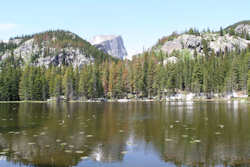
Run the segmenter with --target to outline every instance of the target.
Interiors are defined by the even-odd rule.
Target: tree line
[[[198,95],[203,94],[209,97],[216,93],[221,95],[225,95],[234,91],[241,91],[250,94],[250,48],[240,51],[238,50],[231,52],[226,51],[218,53],[208,52],[204,46],[204,55],[198,55],[196,51],[193,55],[188,52],[181,51],[172,53],[171,55],[167,55],[161,52],[146,52],[141,55],[135,56],[132,61],[127,60],[121,61],[106,60],[101,63],[86,64],[81,68],[70,66],[61,66],[63,67],[52,66],[48,68],[31,65],[21,65],[21,60],[16,58],[12,55],[7,59],[3,60],[0,65],[0,101],[29,100],[46,100],[50,98],[58,98],[63,95],[67,100],[90,99],[103,97],[108,98],[141,98],[145,97],[149,98],[156,97],[160,99],[167,95],[171,95],[181,91],[192,92]],[[174,56],[179,60],[175,62],[171,62],[165,61],[169,58]]]

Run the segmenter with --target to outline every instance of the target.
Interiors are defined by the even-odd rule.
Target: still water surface
[[[200,166],[248,166],[250,163],[250,105],[245,103],[217,103],[213,102],[186,104],[184,103],[141,103],[127,103],[123,104],[115,103],[73,103],[51,104],[0,104],[0,167],[7,167],[101,167],[151,167]]]

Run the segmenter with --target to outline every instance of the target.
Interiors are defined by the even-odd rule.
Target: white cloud
[[[128,54],[126,58],[130,60],[132,60],[132,58],[133,56],[138,54],[142,52],[141,50],[135,49],[128,49],[127,52],[128,50]]]
[[[16,24],[8,23],[3,23],[1,24],[0,22],[0,31],[10,31],[16,28],[18,26]]]

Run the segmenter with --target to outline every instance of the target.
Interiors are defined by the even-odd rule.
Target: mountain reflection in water
[[[246,103],[235,102],[229,103],[210,102],[196,103],[181,103],[136,102],[132,103],[88,103],[36,104],[23,103],[19,104],[0,104],[0,166],[21,167],[31,166],[42,167],[101,166],[125,166],[218,166],[241,166],[250,164],[250,105]]]

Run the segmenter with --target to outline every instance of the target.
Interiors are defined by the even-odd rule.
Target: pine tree
[[[231,36],[235,35],[235,30],[232,28],[229,29],[229,33]]]
[[[89,67],[85,66],[81,69],[80,75],[79,86],[79,92],[81,97],[84,98],[88,98],[88,87],[89,75],[88,68]]]
[[[223,28],[221,26],[220,29],[220,36],[224,36]]]
[[[9,58],[8,58],[2,61],[0,65],[0,100],[9,101],[15,101],[19,100],[18,91],[19,87],[20,73],[20,67],[19,60],[15,59],[13,53],[13,51],[11,55]]]
[[[59,100],[59,98],[62,93],[62,78],[60,74],[56,74],[55,77],[54,83],[53,88],[54,86],[53,95],[56,99],[57,100]]]
[[[146,82],[147,88],[148,97],[151,98],[153,91],[152,93],[153,89],[153,84],[155,72],[155,68],[154,63],[155,65],[153,58],[154,60],[154,55],[153,55],[149,58],[148,62],[149,60],[147,72],[147,77],[145,78],[147,78]]]
[[[202,86],[203,82],[202,83],[203,79],[203,76],[200,65],[197,63],[199,62],[197,62],[194,67],[194,70],[192,76],[192,86],[191,84],[192,90],[191,88],[192,92],[199,94],[202,90]]]

